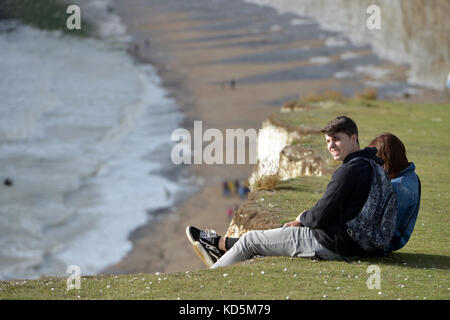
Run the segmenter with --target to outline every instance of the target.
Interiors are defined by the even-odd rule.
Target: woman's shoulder
[[[399,173],[397,177],[393,178],[392,181],[400,181],[400,182],[405,179],[410,179],[414,178],[415,181],[416,179],[417,181],[418,177],[415,171],[415,166],[413,162],[410,162],[408,166]]]
[[[415,168],[412,162],[408,167],[408,168],[404,170],[396,177],[391,180],[392,185],[396,193],[417,193],[419,189],[419,179],[418,175],[414,171]]]

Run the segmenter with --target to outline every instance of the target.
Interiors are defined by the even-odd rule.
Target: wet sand
[[[356,46],[349,43],[343,35],[321,30],[317,23],[309,19],[301,19],[291,14],[279,14],[273,9],[245,3],[239,0],[216,1],[204,0],[184,1],[180,0],[154,1],[137,0],[129,2],[115,0],[113,4],[116,11],[121,17],[134,41],[129,51],[142,63],[150,63],[155,66],[164,86],[187,116],[181,127],[192,130],[194,120],[203,120],[203,130],[215,127],[224,133],[226,129],[258,129],[270,113],[277,111],[287,100],[326,90],[340,91],[348,97],[376,83],[380,98],[414,89],[406,83],[407,67],[394,64],[376,57],[367,46]],[[202,178],[205,183],[199,192],[178,204],[176,208],[158,215],[159,219],[137,229],[130,236],[134,247],[122,261],[105,269],[103,273],[126,273],[181,272],[206,268],[196,256],[185,235],[185,229],[187,225],[213,229],[223,235],[230,224],[225,209],[244,202],[236,196],[226,198],[222,196],[222,179],[246,180],[251,172],[253,165],[203,165],[189,165],[183,170],[186,174]],[[380,67],[388,72],[357,72],[347,73],[359,65]],[[420,101],[436,94],[429,90],[423,90],[418,96],[411,95],[406,101]]]

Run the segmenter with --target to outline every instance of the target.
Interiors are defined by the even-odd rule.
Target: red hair
[[[388,174],[391,179],[397,177],[399,173],[405,169],[409,164],[408,160],[406,156],[406,150],[404,145],[399,138],[394,135],[390,133],[383,133],[374,139],[369,145],[371,147],[376,147],[377,151],[377,156],[383,159],[384,163],[383,167]]]

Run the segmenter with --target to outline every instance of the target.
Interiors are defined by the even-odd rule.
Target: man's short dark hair
[[[358,134],[358,129],[356,123],[350,118],[346,116],[340,116],[332,120],[320,131],[324,134],[331,136],[338,133],[343,133],[347,134],[350,138],[353,134]]]

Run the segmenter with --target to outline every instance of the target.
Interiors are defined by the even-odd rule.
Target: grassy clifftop
[[[290,125],[319,128],[338,115],[348,115],[358,123],[361,146],[366,146],[374,136],[386,131],[394,133],[405,143],[409,160],[415,163],[422,182],[422,197],[421,207],[414,232],[410,241],[404,248],[384,258],[369,258],[351,263],[283,257],[256,258],[241,264],[215,270],[203,270],[192,272],[168,274],[101,275],[90,277],[82,277],[80,290],[66,291],[66,278],[45,278],[37,280],[0,282],[0,298],[9,299],[262,299],[450,299],[450,252],[448,248],[450,217],[449,213],[450,143],[446,136],[450,133],[450,105],[421,105],[376,101],[348,101],[319,103],[304,111],[274,114],[281,121]],[[281,182],[271,191],[261,191],[253,193],[246,205],[246,209],[262,216],[260,227],[272,227],[294,219],[299,212],[312,206],[321,196],[332,174],[320,177],[301,177]],[[307,139],[298,142],[328,157],[323,137],[319,135],[312,135]],[[369,289],[366,284],[370,275],[367,271],[370,264],[380,267],[381,289]],[[337,163],[329,162],[332,167]],[[250,214],[247,219],[255,218]]]

